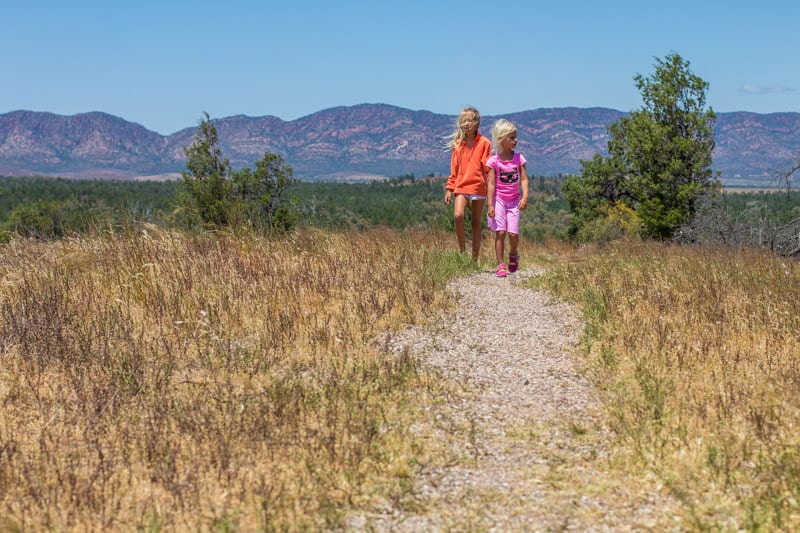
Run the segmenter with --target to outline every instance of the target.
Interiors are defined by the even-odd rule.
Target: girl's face
[[[517,133],[518,132],[514,131],[501,140],[501,146],[504,151],[513,151],[517,144]]]
[[[472,113],[467,113],[461,117],[460,124],[463,131],[467,136],[471,136],[476,135],[479,124],[477,117]]]

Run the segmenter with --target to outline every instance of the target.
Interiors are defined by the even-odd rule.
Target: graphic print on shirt
[[[500,171],[498,178],[500,182],[510,184],[516,183],[520,181],[520,177],[519,166],[510,171]]]

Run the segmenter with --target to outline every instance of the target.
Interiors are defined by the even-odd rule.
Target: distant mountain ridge
[[[293,168],[297,178],[327,180],[374,175],[385,176],[447,174],[450,156],[444,145],[455,124],[455,116],[416,111],[384,104],[362,104],[353,106],[330,108],[289,122],[273,116],[251,117],[240,115],[213,120],[219,134],[221,147],[235,168],[251,166],[267,152],[279,153]],[[192,142],[198,129],[196,125],[165,136],[113,115],[95,112],[66,116],[43,112],[16,111],[0,115],[0,175],[26,176],[45,175],[78,178],[112,178],[123,179],[181,172],[185,167],[183,148]],[[800,113],[757,114],[748,112],[717,113],[713,169],[721,171],[723,182],[756,184],[774,180],[775,172],[788,169],[800,155]],[[520,142],[517,148],[529,161],[530,174],[547,175],[578,172],[581,160],[588,160],[596,153],[605,154],[608,138],[607,127],[627,113],[612,109],[567,107],[537,109],[502,115],[518,125]],[[481,132],[487,136],[496,116],[483,116]]]

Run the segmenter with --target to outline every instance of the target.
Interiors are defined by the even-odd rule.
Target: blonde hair
[[[474,107],[468,106],[462,109],[457,119],[455,131],[449,136],[449,140],[446,146],[450,149],[455,149],[460,147],[466,140],[466,136],[463,130],[465,123],[473,121],[477,122],[477,125],[480,126],[480,112]],[[473,115],[470,118],[469,115]]]
[[[502,150],[501,144],[503,140],[513,133],[517,131],[516,126],[510,121],[500,118],[492,125],[492,143],[496,151],[499,152]]]

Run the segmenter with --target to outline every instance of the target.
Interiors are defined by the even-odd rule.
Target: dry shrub
[[[616,240],[638,240],[642,230],[642,222],[636,212],[621,201],[617,201],[613,206],[603,206],[599,208],[602,214],[593,220],[582,225],[575,237],[578,242],[584,242],[605,243]]]
[[[442,277],[430,274],[450,242],[450,237],[379,230],[348,234],[306,231],[278,240],[223,234],[188,235],[151,230],[134,235],[70,240],[45,244],[14,240],[3,246],[0,270],[0,524],[23,529],[97,530],[118,529],[190,529],[297,530],[339,526],[344,508],[368,497],[365,487],[382,487],[385,492],[395,490],[413,461],[415,443],[404,423],[425,380],[411,356],[392,356],[372,346],[381,333],[419,319],[421,311],[445,306]]]
[[[800,528],[800,385],[800,265],[762,251],[682,247],[660,244],[619,243],[602,249],[582,248],[549,275],[544,284],[563,296],[582,302],[588,324],[583,346],[595,382],[601,388],[626,454],[641,466],[656,471],[686,505],[686,524],[692,529],[764,528],[794,530]]]

